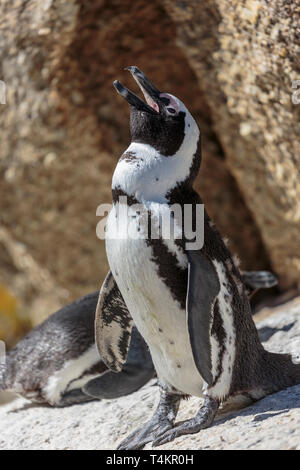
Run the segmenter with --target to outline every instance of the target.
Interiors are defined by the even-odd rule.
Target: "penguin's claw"
[[[206,397],[203,405],[200,409],[195,418],[188,420],[177,426],[164,432],[159,434],[153,441],[153,446],[159,446],[172,441],[176,438],[183,435],[197,433],[201,430],[209,427],[212,423],[219,407],[219,402],[209,397]]]
[[[164,421],[160,423],[152,419],[137,429],[121,442],[117,448],[117,450],[137,450],[141,449],[148,443],[152,441],[156,440],[157,436],[163,435],[169,431],[173,425],[170,421]]]
[[[138,428],[122,441],[117,448],[117,450],[136,450],[141,449],[148,443],[156,440],[158,436],[163,435],[169,430],[173,428],[178,410],[181,397],[180,395],[170,393],[161,389],[161,394],[158,406],[152,418],[143,425]]]
[[[168,430],[162,433],[153,440],[153,447],[159,446],[172,441],[178,437],[187,434],[191,434],[199,432],[202,429],[210,425],[201,427],[199,423],[194,419],[187,421],[180,425],[174,428]]]

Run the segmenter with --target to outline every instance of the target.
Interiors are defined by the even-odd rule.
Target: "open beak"
[[[160,97],[160,92],[150,81],[143,72],[139,70],[137,66],[131,66],[124,69],[130,71],[130,72],[142,91],[146,101],[146,103],[131,91],[128,89],[117,80],[113,84],[117,91],[129,104],[133,106],[138,110],[154,114],[159,114],[160,106]]]

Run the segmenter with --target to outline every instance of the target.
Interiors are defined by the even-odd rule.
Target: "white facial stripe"
[[[114,173],[112,183],[112,188],[120,187],[123,191],[129,195],[134,195],[141,202],[151,201],[160,202],[167,202],[166,194],[180,182],[185,180],[189,176],[190,170],[197,147],[198,141],[200,134],[198,127],[188,110],[185,120],[185,135],[181,146],[177,152],[172,156],[168,157],[163,156],[150,145],[141,143],[132,142],[126,151],[137,155],[137,159],[129,163],[124,159],[119,161]]]

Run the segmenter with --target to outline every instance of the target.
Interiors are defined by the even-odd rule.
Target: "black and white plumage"
[[[106,225],[106,249],[111,272],[122,300],[116,324],[110,324],[103,312],[101,294],[96,315],[98,343],[103,345],[106,337],[111,339],[102,352],[104,361],[119,370],[125,359],[132,320],[148,344],[161,387],[161,401],[152,419],[125,439],[120,448],[127,449],[140,448],[149,440],[159,445],[179,435],[198,431],[210,425],[221,401],[232,395],[243,394],[255,399],[300,381],[300,367],[293,364],[289,356],[267,353],[261,345],[252,317],[246,290],[239,272],[225,243],[206,212],[204,218],[204,244],[201,249],[192,250],[187,247],[181,219],[174,216],[174,233],[183,235],[181,239],[160,235],[154,239],[149,236],[149,216],[155,227],[162,215],[170,210],[171,205],[177,204],[184,210],[184,204],[190,204],[194,211],[202,201],[192,186],[200,166],[201,158],[200,131],[189,111],[179,99],[169,94],[160,92],[137,67],[128,67],[142,90],[147,104],[118,82],[114,84],[117,90],[130,104],[131,144],[120,159],[114,173],[112,182],[113,206]],[[180,399],[188,395],[205,396],[205,403],[194,419],[174,428],[174,423]],[[139,215],[133,210],[137,203],[141,205]]]
[[[94,322],[99,290],[81,298],[57,311],[41,324],[33,329],[8,352],[5,365],[0,365],[0,390],[7,390],[18,394],[34,402],[45,403],[59,407],[66,406],[98,399],[116,398],[136,391],[151,379],[154,375],[153,366],[147,345],[134,327],[128,346],[129,350],[126,363],[121,373],[117,374],[109,370],[100,357],[95,344],[95,333]],[[111,311],[108,305],[107,314]],[[110,307],[115,308],[113,302]]]
[[[127,316],[131,326],[128,332],[127,341],[131,341],[127,358],[128,344],[120,345],[121,356],[120,360],[121,364],[127,359],[125,368],[114,364],[109,364],[110,368],[116,370],[124,369],[118,374],[110,373],[101,359],[95,347],[94,318],[99,294],[99,290],[81,298],[59,310],[39,326],[30,331],[7,355],[6,365],[0,364],[0,390],[10,390],[21,395],[34,402],[47,403],[53,406],[65,406],[88,401],[92,399],[110,399],[129,394],[140,388],[154,376],[153,364],[147,347],[137,330],[131,325],[132,321],[129,312]],[[106,347],[115,339],[109,335],[109,329],[114,330],[115,323],[120,319],[120,327],[124,330],[126,318],[125,306],[112,276],[108,275],[104,283],[100,297],[102,302],[103,318],[109,327],[103,344],[98,343],[98,349],[107,355]],[[260,285],[258,273],[245,273],[245,282],[251,281],[251,288],[256,281],[256,289]],[[104,326],[96,324],[96,329]]]

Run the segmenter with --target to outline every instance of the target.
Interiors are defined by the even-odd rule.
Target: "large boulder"
[[[179,1],[162,0],[168,13],[177,25],[178,41],[197,77],[211,111],[213,127],[225,154],[227,165],[235,179],[254,218],[274,268],[281,277],[281,285],[286,287],[299,283],[300,271],[299,235],[300,229],[300,200],[299,196],[300,156],[299,127],[300,107],[292,96],[296,92],[292,82],[300,79],[299,54],[299,32],[300,20],[298,3],[284,0],[269,3],[262,0],[211,0],[200,3],[196,0]]]
[[[128,107],[114,92],[112,82],[116,77],[133,88],[133,82],[123,68],[135,64],[145,71],[158,86],[181,97],[197,118],[203,134],[203,165],[197,184],[208,210],[223,233],[229,237],[232,249],[240,255],[245,268],[268,268],[269,260],[254,219],[249,210],[248,193],[241,194],[233,175],[233,149],[227,158],[228,146],[224,145],[225,120],[224,102],[213,102],[211,90],[217,86],[213,83],[201,80],[199,66],[190,59],[191,47],[177,45],[176,18],[173,22],[173,8],[166,8],[157,0],[150,2],[143,0],[81,1],[48,0],[41,2],[37,0],[4,0],[0,7],[0,79],[6,82],[6,105],[0,105],[1,146],[0,151],[0,208],[1,220],[0,243],[0,281],[11,289],[20,300],[20,310],[29,310],[36,323],[60,306],[98,287],[107,270],[104,242],[96,238],[96,209],[99,204],[111,202],[110,188],[112,173],[117,160],[129,142],[128,121]],[[201,7],[189,21],[203,29],[208,15],[207,7]],[[286,260],[295,255],[293,243],[286,253]],[[202,51],[202,45],[196,36],[194,48]],[[216,126],[216,106],[219,110],[220,123]],[[234,126],[228,130],[228,140],[235,131]],[[286,269],[281,256],[277,265]],[[270,245],[267,235],[263,230],[266,246]],[[272,214],[267,197],[267,214]],[[237,166],[244,168],[246,157]],[[200,63],[201,56],[196,56],[194,61]],[[261,171],[260,181],[267,176]],[[230,172],[226,161],[231,161]],[[182,4],[194,2],[173,2]]]

